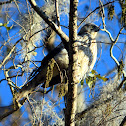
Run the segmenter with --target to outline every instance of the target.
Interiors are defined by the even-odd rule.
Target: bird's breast
[[[78,72],[79,70],[78,75],[78,80],[80,80],[88,73],[92,70],[95,64],[97,56],[97,45],[95,40],[91,40],[93,41],[88,45],[90,46],[80,44],[79,42],[78,47]],[[55,56],[55,59],[60,69],[60,70],[67,69],[68,67],[69,61],[68,54],[66,49],[62,49],[62,50],[59,54]]]

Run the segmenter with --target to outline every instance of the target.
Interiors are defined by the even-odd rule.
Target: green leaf
[[[93,88],[94,88],[96,80],[96,79],[95,75],[94,77],[90,77],[90,76],[86,78],[86,82],[90,89]]]
[[[82,86],[84,83],[84,79],[82,79],[80,83]]]
[[[7,31],[11,30],[13,26],[9,27],[6,27]]]
[[[7,26],[8,23],[3,23],[5,24],[1,23],[0,22],[0,27],[2,27],[2,26],[6,28],[8,32],[11,28],[12,30],[13,25],[10,27]]]
[[[7,23],[4,23],[3,26],[6,27],[7,27]]]
[[[105,82],[109,79],[105,77],[100,75],[101,74],[99,74],[94,70],[92,70],[90,74],[89,72],[89,75],[86,79],[86,83],[89,87],[90,88],[94,88],[95,84],[97,79],[100,79],[104,81]]]
[[[91,73],[93,74],[98,73],[94,70],[92,70]]]
[[[102,77],[102,79],[105,83],[108,79],[108,78]]]
[[[97,78],[103,80],[105,83],[108,79],[109,78],[105,78],[105,77],[100,75],[99,73],[98,75],[96,75]]]

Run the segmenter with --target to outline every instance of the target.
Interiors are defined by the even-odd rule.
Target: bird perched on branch
[[[60,44],[58,47],[53,50],[42,60],[41,65],[38,69],[31,74],[29,81],[21,90],[20,93],[26,91],[33,91],[35,87],[42,83],[43,84],[42,87],[49,87],[59,83],[62,83],[65,77],[66,80],[68,72],[69,59],[67,50],[64,48],[63,44]],[[79,81],[80,81],[87,76],[85,75],[88,74],[93,68],[96,61],[97,55],[97,44],[95,39],[98,31],[100,30],[100,28],[94,24],[88,23],[81,28],[78,34],[77,38],[78,54],[78,55],[79,75]]]

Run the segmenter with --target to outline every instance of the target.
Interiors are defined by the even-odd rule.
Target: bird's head
[[[89,34],[92,39],[94,39],[96,37],[97,33],[100,29],[97,25],[89,23],[87,24],[85,24],[80,30],[78,34],[78,35],[82,36],[86,34]]]

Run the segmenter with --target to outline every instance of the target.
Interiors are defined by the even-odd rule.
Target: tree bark
[[[74,126],[75,124],[76,105],[77,103],[77,94],[78,74],[79,70],[78,72],[78,47],[76,46],[77,34],[77,10],[78,0],[70,0],[70,6],[69,23],[69,54],[68,52],[69,56],[69,78],[68,91],[67,102],[67,106],[65,116],[65,125],[68,126]]]

